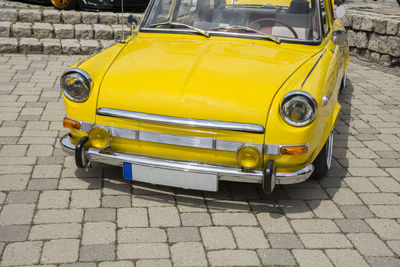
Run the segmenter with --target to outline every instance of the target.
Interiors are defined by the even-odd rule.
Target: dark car
[[[56,8],[69,10],[74,9],[93,11],[121,11],[121,1],[123,1],[124,9],[126,11],[143,11],[147,6],[150,0],[25,0],[25,2],[37,3],[46,5],[53,4]]]

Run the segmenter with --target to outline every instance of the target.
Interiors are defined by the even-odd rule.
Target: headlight
[[[88,97],[90,92],[91,86],[91,78],[87,72],[77,68],[73,68],[68,70],[62,75],[60,83],[61,83],[61,87],[65,96],[70,100],[76,102],[81,102],[85,101]]]
[[[240,147],[239,147],[237,151],[237,159],[238,163],[242,168],[246,169],[250,169],[254,168],[258,166],[261,160],[260,152],[258,148],[254,146],[248,145],[244,145]]]
[[[284,120],[289,124],[295,126],[304,126],[309,124],[315,119],[317,112],[317,103],[312,95],[306,92],[297,90],[289,93],[285,95],[281,104],[281,114]]]
[[[89,133],[88,136],[90,145],[95,148],[100,149],[104,149],[108,147],[110,145],[111,141],[111,137],[109,132],[105,129],[101,127],[97,126],[93,128],[92,128]]]

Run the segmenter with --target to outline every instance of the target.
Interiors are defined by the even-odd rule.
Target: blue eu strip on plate
[[[133,179],[132,170],[132,165],[131,163],[123,162],[123,177],[126,179],[131,180]]]

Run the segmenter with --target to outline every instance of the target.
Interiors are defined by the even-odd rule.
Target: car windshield
[[[187,32],[201,34],[207,37],[210,35],[225,35],[238,36],[242,37],[247,34],[249,38],[255,37],[266,38],[276,41],[288,39],[307,41],[316,41],[321,39],[320,26],[320,21],[317,0],[154,0],[147,16],[141,27],[142,30],[152,29],[153,30]]]

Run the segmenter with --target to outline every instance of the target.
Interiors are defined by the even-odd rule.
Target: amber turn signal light
[[[65,117],[63,121],[63,127],[65,128],[74,129],[78,129],[78,131],[81,127],[81,126],[80,122],[72,120],[72,119]]]
[[[309,148],[307,145],[301,145],[299,146],[284,146],[280,148],[280,152],[282,155],[286,155],[299,156],[304,154],[308,152]]]

